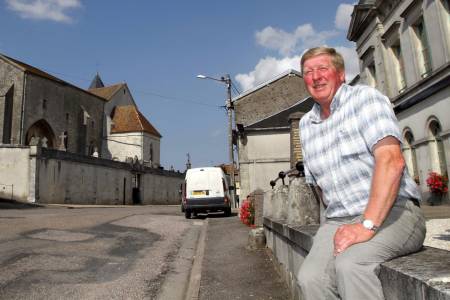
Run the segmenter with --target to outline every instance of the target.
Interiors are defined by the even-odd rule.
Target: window
[[[376,71],[374,62],[372,61],[366,68],[367,80],[367,84],[373,87],[376,87]]]
[[[416,157],[415,147],[413,146],[414,142],[414,137],[411,130],[409,128],[405,130],[403,135],[405,143],[404,142],[403,152],[405,159],[408,171],[411,177],[419,184],[419,180],[417,164]]]
[[[42,106],[43,110],[46,110],[47,108],[47,100],[45,99],[43,99]]]
[[[422,78],[426,77],[430,74],[431,70],[431,58],[429,45],[424,22],[423,17],[420,17],[418,21],[412,26],[414,32],[415,38],[415,48],[417,52],[418,61],[420,74]]]
[[[441,174],[447,174],[446,164],[446,160],[443,142],[441,136],[441,126],[438,120],[433,117],[430,122],[428,127],[429,133],[429,146],[431,162],[431,170],[437,172]]]
[[[397,80],[397,84],[398,90],[399,93],[403,92],[406,86],[405,77],[404,64],[402,54],[402,52],[399,39],[397,40],[391,45],[391,49],[394,66]]]

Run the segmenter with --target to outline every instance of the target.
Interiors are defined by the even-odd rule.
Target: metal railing
[[[296,172],[297,172],[296,176],[299,177],[303,177],[305,176],[304,171],[304,166],[302,161],[298,161],[295,166],[295,168],[290,169],[286,171],[281,171],[278,173],[278,177],[273,180],[270,181],[270,186],[271,186],[273,190],[275,186],[277,181],[281,179],[283,185],[286,185],[284,180],[287,175],[290,175],[295,173]]]

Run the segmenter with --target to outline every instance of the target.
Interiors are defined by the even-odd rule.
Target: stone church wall
[[[20,132],[21,124],[20,119],[22,108],[24,77],[25,76],[23,71],[7,63],[0,59],[0,141],[4,140],[3,139],[3,135],[5,100],[5,95],[12,86],[13,88],[13,108],[11,137],[10,144],[21,144],[20,137],[21,139]]]
[[[91,143],[96,147],[100,154],[101,146],[103,119],[103,113],[104,101],[99,98],[73,86],[51,80],[30,74],[27,78],[25,97],[26,104],[25,109],[24,133],[37,121],[41,119],[46,120],[52,129],[55,136],[56,149],[60,145],[61,141],[59,137],[63,132],[67,132],[67,151],[82,154],[88,154],[88,148]]]

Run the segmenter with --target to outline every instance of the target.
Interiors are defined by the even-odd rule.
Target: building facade
[[[448,175],[450,168],[450,2],[446,0],[392,0],[388,1],[372,0],[361,0],[354,8],[347,38],[356,43],[360,64],[360,82],[375,87],[389,97],[398,118],[404,141],[402,146],[408,169],[411,175],[420,186],[426,200],[429,195],[426,180],[430,171]]]
[[[82,89],[72,85],[31,66],[4,55],[0,55],[0,139],[2,144],[23,145],[38,145],[49,148],[64,150],[77,154],[90,155],[97,151],[101,151],[102,139],[104,99]]]
[[[300,73],[294,70],[289,70],[272,79],[244,93],[233,99],[233,104],[235,112],[235,122],[237,126],[237,143],[240,185],[240,198],[244,199],[251,193],[257,190],[264,191],[270,189],[270,181],[278,176],[278,172],[290,169],[293,146],[291,128],[290,115],[297,112],[306,112],[311,109],[313,102],[306,90]],[[296,131],[298,135],[298,119]],[[297,141],[299,146],[299,140],[297,135]]]

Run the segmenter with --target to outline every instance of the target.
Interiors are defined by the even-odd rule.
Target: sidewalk
[[[205,249],[202,266],[199,296],[199,300],[256,299],[260,300],[271,299],[289,299],[288,290],[281,278],[277,273],[272,262],[267,255],[264,249],[258,250],[249,250],[245,248],[247,244],[248,235],[250,228],[242,224],[236,214],[227,218],[220,215],[216,217],[209,215],[209,224],[206,235]]]

